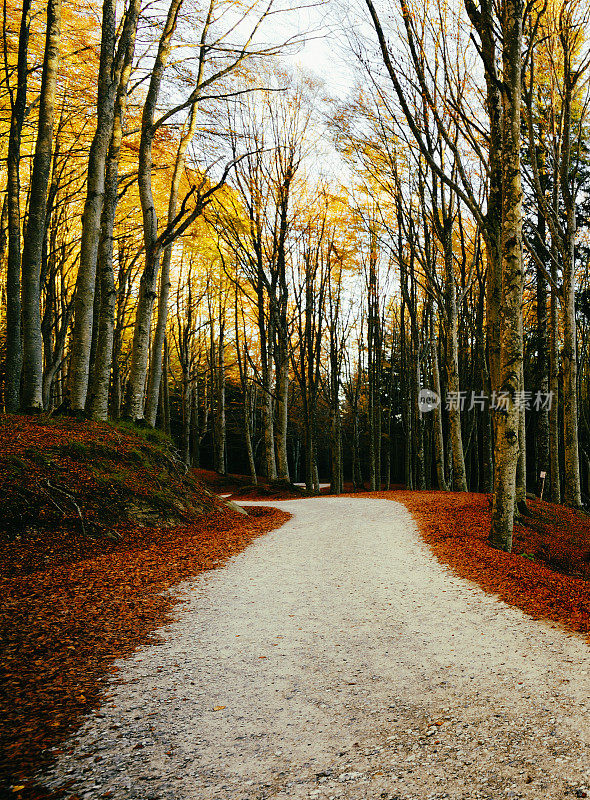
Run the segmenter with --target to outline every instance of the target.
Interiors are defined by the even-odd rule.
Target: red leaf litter
[[[583,634],[590,634],[590,517],[583,513],[538,500],[527,500],[530,515],[521,517],[523,524],[515,524],[512,553],[508,554],[491,548],[487,543],[491,520],[490,496],[481,494],[402,490],[389,492],[378,492],[354,496],[381,497],[401,502],[409,509],[424,539],[440,563],[447,565],[458,575],[476,583],[482,588],[537,619],[545,618]]]
[[[104,481],[98,486],[82,460],[69,475],[70,462],[54,450],[55,442],[96,440],[97,430],[92,424],[57,424],[14,418],[7,425],[5,417],[0,435],[0,487],[8,492],[15,483],[11,465],[20,468],[34,445],[40,471],[28,467],[10,498],[9,511],[0,513],[0,690],[0,796],[22,800],[63,795],[46,793],[33,778],[53,758],[49,748],[56,748],[76,729],[82,715],[98,708],[105,694],[104,679],[114,671],[112,661],[130,654],[141,644],[158,642],[156,629],[169,621],[177,600],[171,590],[175,585],[202,572],[222,566],[228,558],[244,549],[253,539],[283,524],[291,515],[276,509],[257,507],[244,516],[222,505],[192,480],[185,481],[185,496],[192,504],[179,523],[168,527],[140,526],[129,520],[109,528],[114,537],[102,536],[98,520],[91,535],[81,533],[77,512],[73,513],[57,492],[53,498],[62,509],[47,525],[41,524],[52,505],[44,507],[34,487],[46,488],[43,476],[49,474],[51,487],[58,485],[56,474],[43,461],[49,451],[61,486],[72,492],[88,523],[96,518],[98,489],[105,492]],[[102,442],[113,437],[123,459],[127,448],[137,448],[139,438],[104,427],[98,433]],[[148,464],[138,478],[139,490],[149,493],[149,480],[155,481],[154,491],[167,487],[160,473]],[[15,525],[18,491],[23,495],[22,531]],[[195,512],[197,506],[210,508],[207,516]],[[119,499],[125,487],[116,486]],[[36,523],[30,521],[34,510]]]

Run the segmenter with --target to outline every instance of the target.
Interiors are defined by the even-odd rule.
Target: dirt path
[[[70,792],[88,798],[151,798],[159,800],[238,800],[320,798],[415,800],[590,797],[590,650],[582,638],[529,618],[446,571],[429,555],[406,508],[386,500],[320,498],[275,503],[295,515],[284,527],[256,541],[224,568],[182,586],[186,597],[175,622],[163,630],[165,644],[146,648],[119,664],[121,684],[112,686],[108,703],[85,724],[69,755],[66,748],[50,783],[74,779]]]

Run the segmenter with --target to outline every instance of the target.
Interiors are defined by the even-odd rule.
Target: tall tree
[[[46,14],[46,36],[39,105],[38,127],[30,186],[30,199],[22,262],[23,360],[23,383],[22,406],[26,411],[37,412],[43,410],[43,350],[40,309],[40,271],[46,221],[47,191],[52,160],[54,115],[55,111],[61,31],[61,0],[48,0]]]
[[[502,281],[500,359],[500,389],[506,403],[498,403],[494,409],[495,425],[495,461],[492,521],[489,542],[493,547],[511,552],[516,493],[516,473],[519,454],[519,438],[521,406],[517,399],[522,392],[523,329],[522,324],[523,269],[522,225],[523,221],[520,152],[523,23],[524,4],[521,0],[504,0],[501,14],[502,36],[502,248]]]
[[[132,0],[126,12],[119,44],[116,49],[117,28],[116,11],[116,0],[104,0],[102,10],[102,30],[98,79],[97,112],[97,125],[89,152],[87,176],[87,193],[82,222],[79,266],[77,275],[70,363],[70,403],[73,411],[84,411],[88,392],[89,370],[95,312],[94,298],[102,213],[105,194],[105,172],[109,147],[112,137],[118,89],[130,42],[134,38],[140,11],[140,0]]]
[[[8,222],[8,257],[6,283],[6,358],[5,404],[7,412],[16,412],[20,405],[20,387],[22,363],[21,320],[21,230],[20,195],[20,173],[21,135],[26,111],[28,66],[27,61],[30,22],[31,0],[24,0],[20,26],[18,50],[16,95],[9,84],[8,88],[11,107],[11,118],[7,159],[7,190],[6,194]]]

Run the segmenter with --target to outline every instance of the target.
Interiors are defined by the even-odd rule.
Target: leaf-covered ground
[[[284,481],[269,481],[263,477],[258,477],[256,486],[252,484],[251,479],[247,476],[229,474],[225,476],[220,475],[212,470],[204,469],[193,470],[196,475],[208,488],[217,493],[228,496],[231,500],[279,500],[296,499],[310,495],[304,488]]]
[[[74,730],[82,714],[99,706],[103,679],[113,672],[112,662],[144,643],[157,641],[156,629],[166,622],[176,601],[169,588],[203,571],[215,568],[248,545],[256,537],[282,524],[290,515],[273,509],[250,509],[248,517],[227,509],[191,476],[183,476],[167,455],[165,443],[150,442],[146,434],[66,420],[59,422],[18,418],[0,419],[0,486],[8,499],[0,509],[0,797],[31,798],[44,796],[34,786],[33,776],[51,756],[50,750]],[[118,522],[120,510],[129,501],[153,509],[166,527],[136,524],[130,512]],[[50,494],[56,485],[66,494]],[[135,464],[135,478],[126,472]],[[105,471],[113,480],[100,480]],[[118,463],[124,476],[117,475]]]
[[[521,518],[524,524],[515,524],[512,554],[502,553],[488,546],[487,541],[491,519],[489,495],[470,493],[448,493],[436,491],[395,491],[375,493],[366,496],[387,498],[404,503],[418,524],[422,535],[439,561],[451,567],[455,573],[478,584],[487,591],[499,595],[504,601],[521,609],[535,618],[547,618],[584,634],[590,633],[590,518],[585,514],[538,500],[527,500],[530,516]]]

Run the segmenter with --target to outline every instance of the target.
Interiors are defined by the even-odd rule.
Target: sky
[[[294,10],[290,15],[290,23],[285,29],[307,37],[307,41],[292,54],[285,56],[285,60],[314,74],[325,82],[327,93],[340,99],[345,99],[354,84],[358,69],[354,55],[347,50],[344,14],[337,0],[324,0],[318,3]]]

